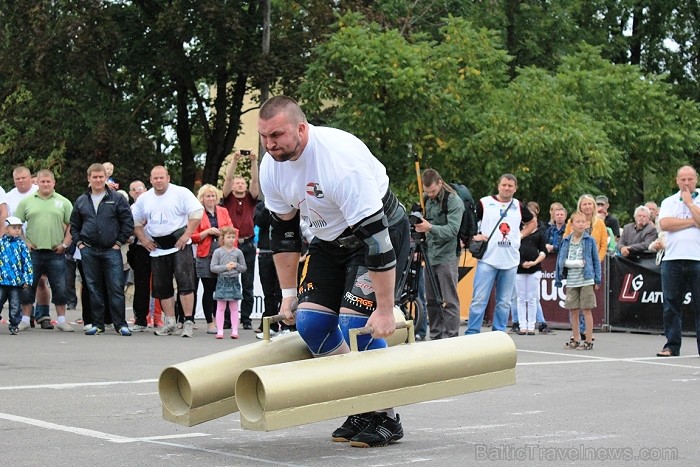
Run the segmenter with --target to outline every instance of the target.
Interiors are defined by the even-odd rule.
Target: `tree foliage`
[[[459,163],[463,155],[459,144],[454,144],[453,137],[473,127],[483,108],[482,98],[507,81],[507,58],[505,53],[494,45],[491,33],[483,29],[477,32],[462,19],[450,18],[442,28],[443,40],[437,43],[425,35],[409,42],[396,30],[382,31],[376,24],[362,25],[358,16],[350,14],[340,18],[337,32],[324,44],[318,47],[300,90],[306,109],[317,121],[352,130],[381,158],[394,178],[400,183],[415,179],[410,163],[409,144],[428,161],[434,161],[438,164]]]
[[[699,100],[699,3],[656,0],[487,0],[471,2],[456,0],[338,0],[271,0],[271,46],[269,55],[262,55],[264,1],[236,0],[30,0],[0,4],[0,184],[11,186],[11,167],[24,163],[34,170],[47,167],[58,173],[59,190],[72,197],[85,186],[85,169],[91,162],[111,160],[121,181],[147,177],[151,165],[167,163],[176,182],[192,187],[197,179],[214,182],[240,131],[241,115],[257,106],[258,90],[268,83],[274,92],[300,97],[315,121],[333,124],[356,132],[384,160],[405,197],[415,197],[415,178],[409,146],[418,153],[424,166],[433,166],[451,178],[465,180],[482,192],[491,191],[499,171],[522,171],[520,191],[545,202],[569,192],[606,191],[615,204],[659,196],[667,190],[673,165],[681,161],[697,162],[697,107],[684,98]],[[568,174],[576,162],[578,177],[559,178],[545,171],[553,160]]]
[[[693,156],[699,146],[697,104],[677,98],[662,76],[643,73],[637,65],[616,65],[602,58],[599,50],[582,44],[579,52],[562,58],[562,63],[553,73],[534,66],[519,70],[516,78],[509,82],[509,59],[498,36],[484,29],[476,29],[462,18],[448,18],[439,38],[417,35],[407,39],[396,30],[384,30],[351,14],[339,19],[337,32],[326,43],[318,47],[301,89],[305,104],[314,119],[347,129],[361,137],[386,165],[398,190],[406,199],[415,195],[415,188],[405,189],[415,179],[406,149],[408,142],[420,153],[423,166],[437,168],[445,178],[466,181],[478,195],[492,192],[499,174],[510,172],[518,176],[520,197],[547,204],[557,199],[573,207],[580,193],[606,193],[619,209],[630,210],[646,196],[666,193],[676,167]]]

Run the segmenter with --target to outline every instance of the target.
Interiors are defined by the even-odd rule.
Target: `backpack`
[[[466,248],[470,243],[473,237],[478,231],[478,224],[475,201],[470,190],[464,185],[457,182],[451,182],[450,186],[464,203],[464,210],[463,215],[458,233],[458,239],[462,241]],[[443,214],[447,215],[447,206],[448,196],[443,196],[442,209]],[[457,250],[459,256],[461,248],[458,241]]]

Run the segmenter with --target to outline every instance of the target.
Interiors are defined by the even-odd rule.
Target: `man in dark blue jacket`
[[[125,318],[124,273],[121,248],[133,233],[134,225],[132,214],[127,199],[122,195],[106,186],[107,175],[103,164],[92,164],[87,171],[89,189],[76,200],[71,217],[71,232],[73,240],[80,252],[86,284],[89,290],[93,316],[93,326],[84,332],[88,335],[104,333],[105,289],[106,284],[110,311],[116,332],[123,336],[130,336],[131,332],[128,327]]]

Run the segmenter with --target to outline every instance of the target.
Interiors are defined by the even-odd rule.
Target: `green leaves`
[[[698,148],[698,110],[696,104],[676,98],[663,77],[642,73],[638,66],[615,65],[602,58],[599,50],[582,44],[577,53],[563,57],[555,73],[534,67],[519,69],[517,78],[509,80],[509,58],[493,32],[475,28],[462,18],[447,18],[436,40],[426,36],[404,37],[395,30],[380,30],[376,24],[366,24],[354,16],[339,19],[343,26],[317,49],[301,90],[309,115],[324,123],[356,133],[386,165],[397,190],[407,202],[415,201],[417,190],[409,145],[419,154],[423,168],[434,167],[447,179],[464,181],[478,197],[492,192],[501,173],[512,172],[519,178],[519,197],[546,205],[555,200],[573,208],[580,193],[607,193],[615,210],[632,210],[645,196],[660,199],[678,165]]]

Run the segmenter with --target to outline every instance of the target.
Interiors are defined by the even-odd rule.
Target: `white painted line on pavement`
[[[588,353],[581,355],[573,351],[564,353],[558,352],[550,352],[518,349],[517,352],[547,355],[560,356],[572,358],[576,358],[578,360],[565,360],[534,362],[519,362],[516,366],[560,365],[578,364],[587,363],[638,363],[662,366],[695,369],[700,370],[700,361],[697,356],[690,355],[675,357],[643,357],[621,358],[599,357]],[[698,360],[699,365],[685,365],[673,362],[682,359],[689,359],[692,358]]]
[[[212,435],[205,433],[182,433],[180,434],[166,435],[147,437],[135,438],[131,441],[145,441],[143,442],[151,441],[173,439],[185,438],[198,437],[208,437]]]
[[[0,419],[3,419],[47,429],[67,432],[83,436],[101,439],[118,443],[132,442],[134,439],[82,428],[60,425],[53,423],[4,413],[0,413]]]
[[[56,424],[51,422],[3,413],[0,413],[0,419],[22,423],[46,429],[66,432],[83,436],[100,439],[116,443],[150,442],[156,440],[176,439],[198,437],[208,437],[212,435],[205,433],[187,433],[149,437],[135,438],[120,436],[93,430]]]
[[[211,436],[210,434],[200,433],[180,434],[139,438],[132,438],[120,436],[88,429],[61,425],[49,422],[4,413],[0,413],[0,419],[21,423],[34,426],[41,428],[65,432],[74,434],[108,441],[116,443],[146,442],[154,444],[170,446],[179,448],[216,454],[224,456],[247,460],[252,462],[281,465],[294,465],[288,463],[278,462],[254,457],[215,450],[200,448],[195,446],[159,441],[169,439],[199,437],[207,437]]]
[[[147,380],[123,381],[108,381],[100,382],[78,383],[47,384],[39,385],[8,386],[0,387],[0,391],[35,389],[72,389],[84,387],[97,387],[114,385],[137,384],[150,384],[157,383],[158,379],[145,379]]]

